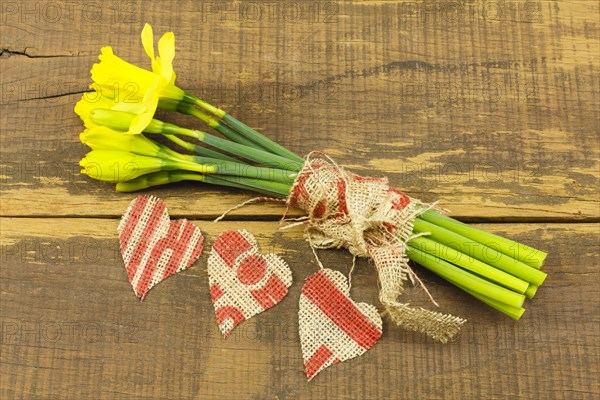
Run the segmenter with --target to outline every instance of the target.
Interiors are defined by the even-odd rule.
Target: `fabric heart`
[[[322,269],[307,279],[302,289],[299,307],[299,330],[306,375],[309,381],[318,373],[324,369],[336,363],[362,355],[378,341],[382,334],[382,320],[375,306],[365,303],[356,303],[349,298],[349,288],[346,277],[342,273],[329,269]]]
[[[287,293],[292,283],[292,276],[291,271],[285,261],[275,254],[260,254],[255,239],[252,234],[244,230],[235,230],[222,232],[214,242],[208,261],[208,271],[211,299],[213,303],[218,324],[223,336],[227,337],[233,329],[242,322],[280,302]]]
[[[162,200],[153,196],[137,196],[130,204],[123,216],[117,229],[120,241],[120,248],[129,280],[137,297],[143,300],[149,290],[166,278],[190,267],[200,256],[204,239],[199,228],[184,219],[171,222],[165,205]]]

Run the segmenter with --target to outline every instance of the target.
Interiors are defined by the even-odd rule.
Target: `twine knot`
[[[397,324],[409,329],[425,333],[437,340],[446,342],[456,335],[465,321],[460,318],[399,303],[396,298],[403,292],[403,282],[408,279],[419,282],[426,289],[411,269],[406,256],[406,244],[413,236],[413,220],[431,206],[410,198],[399,190],[389,187],[387,178],[363,177],[345,170],[324,153],[312,152],[306,158],[305,165],[296,178],[287,201],[288,205],[302,209],[308,214],[306,236],[312,248],[346,248],[356,257],[367,257],[373,260],[378,273],[381,287],[379,297],[387,312]]]

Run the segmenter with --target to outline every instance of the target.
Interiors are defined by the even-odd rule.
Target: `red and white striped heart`
[[[234,328],[242,322],[280,302],[287,293],[292,283],[292,274],[286,262],[280,257],[274,254],[260,254],[256,241],[253,235],[244,230],[234,230],[221,233],[214,243],[208,261],[208,271],[211,299],[213,303],[218,324],[223,336],[227,337]]]
[[[378,341],[382,334],[382,320],[375,306],[365,303],[355,303],[349,296],[349,288],[346,277],[342,273],[329,269],[322,269],[307,279],[302,289],[299,311],[299,330],[306,375],[309,381],[318,373],[324,369],[336,363],[362,355]]]
[[[190,267],[200,256],[204,239],[199,228],[185,219],[171,222],[165,205],[162,200],[153,196],[137,196],[130,204],[123,216],[117,229],[119,236],[121,253],[124,261],[128,279],[132,286],[137,297],[143,300],[150,289],[168,277]]]

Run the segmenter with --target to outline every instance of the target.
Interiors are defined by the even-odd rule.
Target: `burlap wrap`
[[[403,285],[406,280],[415,276],[408,264],[406,253],[406,244],[413,236],[413,221],[427,206],[389,186],[387,178],[362,177],[345,170],[326,156],[314,157],[312,152],[294,183],[287,204],[305,210],[308,215],[306,236],[314,248],[346,248],[355,256],[372,258],[378,273],[380,284],[380,299],[390,317],[399,325],[414,331],[422,332],[442,342],[446,342],[457,334],[465,320],[451,315],[413,307],[396,300],[403,291]]]

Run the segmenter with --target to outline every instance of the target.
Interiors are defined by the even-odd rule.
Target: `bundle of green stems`
[[[127,143],[118,138],[108,138],[111,132],[90,133],[82,141],[94,149],[83,161],[91,162],[106,157],[115,160],[115,146],[122,146],[130,158],[133,153],[136,158],[130,160],[139,168],[127,179],[117,179],[117,191],[130,192],[173,182],[196,181],[249,190],[272,197],[287,198],[296,177],[304,165],[304,159],[258,132],[220,109],[186,92],[180,101],[161,99],[157,108],[194,116],[223,137],[196,130],[189,129],[154,119],[144,130],[144,134],[136,135]],[[420,214],[414,222],[415,237],[408,242],[407,257],[488,305],[514,319],[519,319],[525,310],[523,306],[525,299],[532,299],[547,275],[541,271],[546,253],[508,239],[481,230],[429,209]],[[126,131],[134,115],[124,112],[101,108],[91,111],[91,120],[99,126],[107,127],[112,132]],[[162,136],[183,154],[155,140],[154,136]]]

